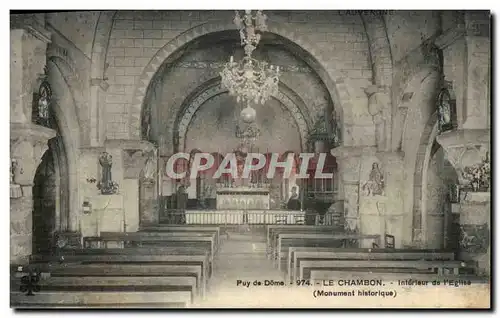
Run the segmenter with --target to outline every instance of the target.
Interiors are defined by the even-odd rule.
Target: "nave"
[[[322,307],[353,306],[353,299],[368,305],[377,303],[381,299],[357,295],[364,290],[387,293],[393,291],[402,292],[397,304],[412,302],[413,296],[422,292],[439,295],[439,288],[430,284],[433,280],[461,282],[454,292],[465,289],[480,294],[485,292],[489,278],[477,275],[473,263],[458,260],[453,251],[445,250],[377,248],[381,237],[347,234],[335,231],[328,226],[281,225],[254,226],[244,225],[227,227],[198,225],[169,226],[163,225],[152,226],[135,233],[104,232],[98,237],[89,238],[84,249],[61,248],[50,255],[32,255],[30,265],[13,269],[11,295],[11,304],[15,307],[99,307],[128,308],[157,307],[221,308]],[[349,297],[314,297],[314,290],[342,292],[346,290],[355,293]],[[398,281],[411,279],[429,283],[429,286],[400,289]],[[382,281],[384,286],[341,286],[352,280]],[[390,297],[383,297],[383,306],[396,305]],[[371,243],[374,248],[359,248],[363,241]],[[468,293],[461,293],[456,297],[463,297]],[[434,301],[444,301],[438,297]]]

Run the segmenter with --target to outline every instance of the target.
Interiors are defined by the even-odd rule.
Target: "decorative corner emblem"
[[[34,292],[38,292],[41,290],[39,282],[40,280],[40,274],[35,272],[31,272],[21,277],[21,282],[20,291],[24,293],[25,293],[26,296],[35,296]]]

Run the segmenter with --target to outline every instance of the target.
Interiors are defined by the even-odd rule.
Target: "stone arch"
[[[413,236],[414,222],[413,223],[414,195],[416,190],[414,188],[414,174],[417,160],[424,160],[418,156],[424,156],[425,152],[419,152],[419,148],[414,146],[420,144],[422,135],[429,120],[436,110],[435,99],[440,78],[440,74],[434,70],[427,68],[419,72],[407,82],[407,93],[414,93],[399,105],[397,115],[394,121],[393,134],[393,148],[404,153],[403,161],[404,173],[403,201],[404,227],[404,240],[407,244],[418,243],[415,236]],[[420,237],[421,232],[417,235]]]
[[[398,94],[398,99],[397,108],[394,116],[394,120],[392,130],[392,144],[391,146],[392,150],[401,150],[402,144],[404,141],[404,136],[407,124],[408,124],[408,112],[409,108],[415,107],[414,104],[419,102],[419,99],[422,92],[422,84],[432,76],[437,76],[436,68],[426,67],[413,75],[410,80],[406,82],[401,93]],[[405,95],[411,96],[405,101]],[[428,112],[430,116],[434,110]]]
[[[69,191],[69,219],[68,223],[69,227],[67,230],[77,230],[77,213],[80,209],[80,203],[78,181],[78,153],[80,146],[80,127],[76,111],[76,104],[71,83],[64,75],[69,70],[65,69],[64,63],[60,63],[57,58],[51,58],[47,63],[49,71],[49,79],[54,95],[53,107],[54,113],[63,141],[66,152],[68,165]]]
[[[181,110],[181,115],[177,119],[174,128],[174,135],[178,135],[178,145],[184,149],[185,147],[185,136],[192,119],[197,110],[207,101],[217,96],[227,92],[227,90],[221,86],[220,81],[216,81],[215,84],[189,98],[188,105]],[[301,137],[301,144],[303,149],[306,149],[307,136],[311,127],[312,122],[308,113],[304,111],[303,107],[299,107],[289,95],[283,92],[288,88],[282,86],[276,95],[271,96],[277,100],[290,111],[298,126]]]
[[[366,15],[360,14],[361,19],[365,28],[369,44],[369,51],[373,77],[372,79],[374,84],[386,87],[390,87],[392,84],[392,73],[393,71],[392,56],[390,45],[387,34],[387,31],[384,19],[380,16],[374,15]]]
[[[106,65],[106,56],[108,49],[111,32],[116,11],[105,11],[100,13],[94,34],[91,57],[90,74],[90,82],[91,84],[89,98],[89,140],[91,146],[100,146],[104,141],[105,134],[104,119],[104,108],[100,106],[100,89],[107,90]]]
[[[140,139],[141,135],[141,111],[149,86],[155,75],[161,67],[165,60],[185,45],[195,39],[208,34],[218,32],[229,30],[235,30],[234,24],[228,21],[228,23],[210,22],[194,27],[181,34],[168,43],[157,52],[144,69],[139,79],[134,92],[129,115],[129,135],[131,139]],[[295,33],[292,27],[269,20],[268,27],[268,32],[278,35],[299,47],[310,55],[320,65],[311,65],[324,83],[328,90],[335,106],[342,112],[341,117],[343,123],[352,124],[351,102],[348,90],[341,73],[336,71],[334,63],[329,57],[324,55],[316,50],[313,44],[304,36],[299,35]]]
[[[419,241],[419,237],[424,238],[425,225],[426,199],[425,195],[426,191],[427,170],[431,157],[431,152],[434,142],[438,133],[437,112],[434,112],[429,119],[425,126],[421,136],[416,159],[413,182],[413,209],[412,214],[413,224],[412,233],[414,240]]]

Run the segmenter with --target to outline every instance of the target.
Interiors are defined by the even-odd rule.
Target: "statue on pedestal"
[[[154,148],[151,155],[148,158],[145,166],[143,172],[144,180],[147,182],[153,182],[156,180],[157,174],[157,155],[158,149]]]
[[[379,167],[378,163],[374,162],[372,165],[372,169],[369,176],[369,180],[363,185],[362,190],[367,191],[367,195],[373,195],[371,196],[380,195],[384,195],[384,178],[382,173]]]
[[[103,152],[99,158],[99,162],[101,166],[102,172],[101,181],[96,185],[101,192],[101,194],[105,195],[116,194],[118,189],[118,184],[112,181],[111,166],[112,168],[112,157],[108,152]]]
[[[18,161],[15,159],[11,159],[10,174],[10,197],[13,198],[18,198],[22,196],[22,190],[20,185],[15,183],[15,173],[18,167]]]
[[[297,186],[293,186],[291,189],[291,194],[287,204],[287,209],[297,211],[301,209],[301,205],[300,203],[298,191]]]

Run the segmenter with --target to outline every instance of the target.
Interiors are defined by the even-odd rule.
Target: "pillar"
[[[32,191],[34,175],[44,153],[48,148],[48,140],[56,136],[55,130],[33,124],[32,119],[33,94],[39,87],[40,76],[44,74],[44,69],[46,61],[46,51],[47,45],[50,41],[50,33],[44,29],[43,22],[36,19],[36,15],[12,15],[11,20],[10,40],[11,38],[10,55],[10,121],[11,125],[10,148],[11,159],[15,159],[17,163],[12,182],[20,187],[21,191],[16,196],[10,199],[11,209],[10,226],[11,237],[10,262],[14,264],[27,262],[32,250],[32,210],[33,206]]]
[[[11,246],[10,253],[11,264],[27,263],[32,251],[32,212],[33,206],[32,189],[36,170],[44,153],[48,148],[48,140],[56,136],[55,130],[32,124],[11,123],[11,135],[10,139],[11,151],[11,159],[17,160],[17,166],[14,172],[13,182],[21,187],[21,196],[10,200],[11,207],[10,211],[11,215],[10,220],[11,237],[10,246]]]
[[[447,17],[442,21],[454,21],[449,25],[443,25],[444,33],[434,40],[436,44],[443,52],[444,61],[443,70],[446,80],[452,82],[456,99],[458,126],[456,130],[444,132],[437,136],[437,141],[444,149],[447,159],[453,166],[458,176],[461,193],[459,202],[452,204],[452,212],[459,215],[460,229],[459,255],[461,259],[477,261],[479,274],[490,275],[490,238],[491,224],[490,205],[491,199],[490,188],[476,188],[473,184],[475,180],[465,173],[468,169],[486,168],[483,160],[489,156],[490,146],[490,80],[490,11],[478,11],[476,12],[448,12],[443,14],[452,15],[458,15],[457,20]],[[490,178],[489,167],[478,175]]]
[[[490,144],[490,129],[464,129],[445,132],[437,136],[437,140],[443,148],[449,161],[453,166],[457,173],[461,190],[459,202],[452,204],[452,212],[459,214],[460,229],[459,256],[461,260],[472,260],[477,262],[479,274],[490,275],[490,248],[491,218],[490,211],[491,197],[490,188],[475,188],[475,178],[464,172],[470,169],[479,169],[478,176],[490,179],[489,163],[485,167],[484,159],[489,158]]]
[[[157,192],[157,180],[145,180],[143,171],[148,160],[157,160],[153,154],[154,145],[147,141],[133,140],[109,140],[105,143],[107,151],[115,151],[120,154],[121,161],[118,163],[121,171],[120,186],[120,192],[123,196],[124,219],[127,232],[133,232],[138,230],[141,224],[158,223]],[[145,187],[148,191],[146,196],[142,193]],[[148,206],[143,206],[145,201]]]

